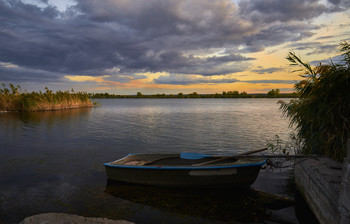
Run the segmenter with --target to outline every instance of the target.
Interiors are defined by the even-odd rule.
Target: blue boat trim
[[[194,167],[190,166],[186,167],[179,167],[159,166],[140,166],[120,165],[113,165],[109,163],[104,163],[104,166],[108,167],[121,168],[141,169],[149,169],[168,170],[203,170],[220,169],[237,168],[241,167],[260,166],[264,165],[266,163],[266,159],[263,160],[265,161],[258,163],[240,164],[236,165],[222,166],[200,167]],[[129,153],[128,157],[130,155]]]

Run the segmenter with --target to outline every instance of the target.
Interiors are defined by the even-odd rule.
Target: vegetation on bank
[[[145,95],[140,92],[139,92],[135,95],[120,95],[105,93],[89,93],[90,98],[293,98],[297,97],[297,93],[280,93],[280,89],[273,89],[266,94],[249,94],[245,92],[231,91],[227,91],[229,92],[223,91],[222,93],[210,94],[199,94],[196,92],[189,94],[177,93],[179,94],[161,94]]]
[[[249,94],[245,92],[231,91],[213,94],[199,94],[196,92],[189,94],[178,93],[180,94],[168,94],[170,95],[163,94],[145,95],[139,92],[135,95],[120,95],[105,93],[92,93],[68,91],[60,91],[54,92],[46,87],[44,92],[41,91],[37,92],[30,92],[22,91],[20,86],[18,85],[9,84],[8,88],[4,83],[0,89],[0,111],[34,111],[55,110],[84,107],[90,107],[96,104],[91,102],[90,98],[293,98],[297,97],[297,93],[280,93],[280,89],[273,89],[266,94]]]
[[[286,116],[290,118],[290,124],[295,125],[298,138],[303,142],[303,153],[323,154],[341,162],[346,155],[346,148],[347,140],[350,136],[350,44],[346,42],[340,43],[341,61],[334,63],[333,61],[313,67],[308,63],[303,62],[294,52],[290,52],[287,58],[292,64],[290,65],[299,67],[298,71],[304,71],[303,75],[300,76],[305,78],[294,86],[299,98],[290,101],[289,103],[281,102],[281,109]]]
[[[15,86],[11,83],[7,89],[6,85],[2,84],[2,88],[0,88],[0,111],[33,111],[56,110],[73,108],[88,107],[93,106],[88,94],[84,92],[64,91],[60,91],[54,92],[50,90],[46,87],[44,92],[22,92],[20,86]]]

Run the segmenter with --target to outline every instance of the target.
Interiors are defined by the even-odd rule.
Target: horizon
[[[43,90],[46,86],[54,91],[71,89],[92,93],[106,93],[120,95],[132,95],[140,91],[143,95],[189,93],[212,94],[230,91],[246,92],[250,94],[263,94],[273,89],[280,89],[281,93],[294,93],[294,84],[302,79],[286,59],[288,52],[295,52],[304,61],[315,65],[337,60],[339,42],[350,40],[350,2],[343,0],[292,0],[288,1],[240,0],[181,0],[153,0],[149,1],[137,0],[128,1],[116,0],[95,1],[91,0],[0,0],[0,83],[20,85],[24,89],[31,91]]]
[[[199,93],[194,91],[186,93],[182,92],[166,94],[164,93],[159,93],[145,94],[141,92],[139,91],[137,92],[133,94],[116,94],[105,92],[89,92],[87,93],[94,94],[103,94],[107,93],[111,95],[131,96],[137,96],[137,94],[138,92],[142,93],[142,95],[146,96],[159,95],[165,94],[166,95],[177,95],[181,93],[185,95],[189,95],[195,93],[196,93],[199,95],[208,95],[223,94],[223,92],[228,92],[230,91],[226,91],[214,93]],[[247,95],[267,95],[268,93],[269,92],[261,93],[252,93],[246,92]],[[281,92],[278,94],[292,94],[296,92],[294,92]],[[240,95],[242,92],[239,92]],[[242,91],[244,92],[246,91]]]

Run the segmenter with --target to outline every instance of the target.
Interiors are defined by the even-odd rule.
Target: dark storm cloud
[[[282,1],[272,0],[240,1],[239,7],[229,0],[147,0],[135,0],[131,1],[113,0],[96,1],[92,0],[76,0],[76,4],[61,12],[46,0],[41,0],[41,7],[24,3],[20,0],[0,0],[0,61],[20,66],[23,76],[19,75],[17,70],[8,69],[8,74],[0,73],[0,81],[10,79],[11,71],[18,81],[29,80],[31,75],[35,80],[62,80],[63,75],[91,75],[96,76],[106,74],[108,70],[116,67],[120,70],[113,75],[120,75],[144,72],[167,72],[177,74],[197,74],[205,76],[220,75],[244,71],[255,58],[244,57],[244,53],[261,51],[268,46],[273,46],[290,41],[296,41],[311,36],[318,27],[305,22],[331,10],[316,0],[298,0]],[[214,54],[220,48],[227,49],[228,54],[206,57],[192,53],[204,49]],[[328,4],[341,9],[349,5],[341,1],[333,0]]]
[[[0,43],[0,61],[9,62],[22,66],[37,69],[46,70],[50,72],[79,72],[94,68],[96,69],[114,65],[107,59],[111,54],[107,47],[102,44],[103,36],[107,35],[108,31],[87,24],[83,21],[69,19],[65,20],[59,18],[60,13],[56,9],[49,6],[42,10],[36,6],[23,4],[21,1],[10,1],[6,3],[0,1],[0,22],[1,28]],[[94,38],[97,33],[102,34],[100,39]],[[93,33],[95,27],[99,30]]]
[[[1,0],[0,5],[0,24],[1,28],[0,39],[0,61],[13,63],[20,66],[55,72],[82,75],[99,75],[106,69],[118,66],[122,72],[141,72],[148,71],[153,72],[164,71],[190,73],[198,72],[200,67],[208,63],[215,67],[225,67],[225,63],[236,61],[250,60],[238,54],[211,58],[204,60],[182,53],[187,50],[203,48],[222,47],[242,40],[242,35],[251,33],[253,28],[249,23],[242,25],[237,15],[235,6],[228,1],[193,1],[193,5],[186,1],[134,1],[130,2],[120,1],[78,1],[77,5],[62,13],[50,5],[44,8],[40,8],[34,5],[25,4],[18,0],[10,1]],[[231,71],[226,68],[205,74],[221,74]],[[233,66],[232,71],[238,71]]]
[[[45,70],[40,70],[27,68],[15,67],[8,67],[5,65],[0,63],[0,83],[4,81],[12,83],[18,83],[19,81],[24,82],[43,82],[43,80],[46,82],[54,82],[60,80],[62,81],[64,74],[60,73],[44,71]]]

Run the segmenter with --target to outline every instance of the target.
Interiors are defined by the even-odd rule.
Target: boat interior
[[[246,157],[242,158],[232,157],[207,157],[199,159],[184,159],[180,158],[180,154],[131,154],[119,160],[109,163],[112,165],[116,165],[139,166],[211,166],[215,165],[219,166],[236,165],[262,162],[265,159],[261,158],[252,158]]]

